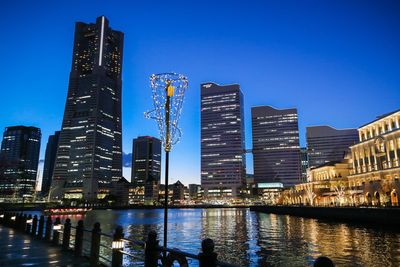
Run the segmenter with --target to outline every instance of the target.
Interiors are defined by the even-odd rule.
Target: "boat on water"
[[[47,215],[83,215],[87,213],[88,211],[93,210],[90,208],[52,208],[44,210],[44,214]]]

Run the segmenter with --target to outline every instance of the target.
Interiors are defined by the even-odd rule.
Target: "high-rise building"
[[[281,183],[285,186],[292,186],[300,182],[301,176],[300,155],[299,138],[297,109],[293,108],[289,109],[276,109],[270,106],[260,106],[251,108],[252,124],[253,151],[254,169],[254,178],[256,183]]]
[[[201,85],[201,185],[204,190],[205,197],[224,197],[237,196],[240,192],[245,180],[245,154],[243,108],[243,95],[238,84],[221,86],[214,83],[206,83]]]
[[[118,181],[122,176],[121,94],[122,86],[121,74],[122,70],[123,44],[123,33],[110,29],[108,20],[102,16],[97,18],[96,23],[76,22],[72,65],[71,69],[67,99],[54,169],[52,186],[54,190],[50,196],[55,199],[83,199],[87,201],[93,201],[104,197],[109,194],[112,181]]]
[[[44,165],[43,170],[42,182],[41,193],[43,196],[47,196],[49,193],[50,188],[52,180],[52,178],[56,156],[59,139],[60,131],[56,131],[54,134],[49,136],[46,148]]]
[[[300,151],[301,169],[301,178],[302,182],[308,181],[307,180],[307,170],[309,166],[308,159],[308,154],[307,149],[306,147],[302,147],[301,149],[300,147]]]
[[[306,128],[307,149],[309,160],[309,167],[311,168],[319,166],[328,162],[335,161],[339,162],[343,160],[346,153],[349,152],[349,147],[357,143],[358,143],[359,139],[357,129],[336,129],[329,126],[313,126]]]
[[[0,159],[0,198],[4,200],[7,199],[13,199],[13,201],[24,201],[32,198],[35,191],[37,172],[38,167],[41,137],[41,133],[40,128],[23,126],[6,127],[5,129],[1,146]]]
[[[157,200],[158,196],[159,186],[160,182],[161,164],[161,140],[154,137],[146,136],[141,136],[133,140],[132,165],[132,174],[131,178],[132,182],[135,187],[144,187],[144,200]]]

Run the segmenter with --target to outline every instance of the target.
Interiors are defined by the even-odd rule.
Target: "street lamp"
[[[185,90],[188,88],[188,79],[183,75],[175,73],[162,73],[160,74],[154,74],[150,76],[150,85],[152,89],[152,94],[154,109],[145,113],[146,118],[150,118],[155,119],[158,125],[160,137],[164,148],[166,157],[165,162],[165,181],[164,204],[164,247],[167,248],[167,234],[168,212],[168,189],[169,157],[169,153],[174,145],[180,140],[181,134],[178,124],[182,108]]]

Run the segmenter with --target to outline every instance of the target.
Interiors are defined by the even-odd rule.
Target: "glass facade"
[[[238,84],[221,86],[214,83],[201,84],[201,183],[206,197],[226,197],[237,196],[245,180],[245,155],[244,132],[243,109],[243,95]]]
[[[122,78],[121,80],[123,45],[123,33],[111,29],[106,18],[102,16],[97,18],[96,23],[88,24],[80,22],[76,22],[72,65],[70,74],[69,87],[53,176],[52,187],[54,191],[50,196],[54,199],[70,199],[81,198],[90,201],[105,197],[109,192],[112,181],[118,181],[122,176],[122,155],[121,102]]]
[[[144,198],[147,200],[157,200],[158,196],[159,187],[161,174],[161,141],[154,137],[146,136],[142,136],[137,138],[133,140],[132,165],[132,182],[135,187],[144,187]]]
[[[32,198],[35,191],[38,164],[39,162],[39,155],[41,140],[41,132],[39,128],[22,126],[15,126],[13,127],[7,127],[4,132],[1,146],[0,159],[0,199],[3,200],[12,199],[13,202],[27,200]]]
[[[281,110],[268,106],[261,106],[251,108],[252,124],[253,148],[254,172],[254,178],[256,183],[275,182],[281,182],[285,187],[294,185],[300,182],[301,174],[298,123],[297,109],[285,109]]]
[[[345,154],[349,152],[349,146],[356,144],[359,140],[357,129],[335,129],[331,127],[327,126],[313,126],[306,128],[307,145],[309,161],[309,167],[311,168],[319,166],[332,161],[337,161],[339,162],[344,159]]]
[[[47,196],[49,192],[52,180],[52,178],[56,156],[58,144],[59,139],[60,131],[56,131],[54,135],[49,136],[46,148],[44,166],[43,171],[42,182],[42,186],[41,193],[43,196]]]

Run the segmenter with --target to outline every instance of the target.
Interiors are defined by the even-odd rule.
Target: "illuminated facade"
[[[31,199],[35,191],[38,164],[41,139],[41,133],[40,128],[23,126],[15,126],[13,127],[7,127],[4,131],[0,154],[0,200],[5,201],[9,200],[14,202]]]
[[[154,137],[146,136],[142,136],[133,140],[132,165],[132,179],[133,186],[138,187],[143,187],[144,191],[143,200],[158,200],[158,194],[160,181],[161,163],[161,140]]]
[[[300,182],[301,176],[300,153],[297,109],[284,109],[280,110],[269,106],[260,106],[251,108],[252,124],[253,152],[254,166],[254,178],[256,183],[282,183],[285,187],[292,186]]]
[[[309,167],[316,167],[332,161],[341,161],[349,150],[350,146],[355,144],[359,141],[358,136],[357,129],[336,129],[329,126],[313,126],[306,128],[306,134],[309,164]]]
[[[109,194],[112,181],[118,181],[122,176],[122,166],[121,107],[123,39],[123,33],[111,29],[106,18],[102,16],[97,18],[96,23],[88,23],[76,22],[72,64],[70,76],[68,92],[53,177],[51,198],[56,200],[67,199],[83,199],[87,201],[94,201]]]
[[[318,206],[334,205],[339,206],[347,205],[356,206],[399,206],[400,178],[400,110],[378,117],[376,120],[362,126],[358,129],[358,135],[360,142],[351,146],[348,154],[342,161],[330,162],[308,170],[307,175],[307,183],[300,184],[285,191],[281,200],[283,204],[302,204]]]
[[[204,190],[205,197],[234,197],[238,195],[245,180],[245,155],[243,109],[243,95],[238,84],[221,86],[214,83],[206,83],[201,85],[201,185]]]
[[[50,188],[52,180],[52,178],[56,156],[59,139],[60,131],[56,131],[54,134],[49,136],[46,148],[44,165],[43,169],[42,184],[41,192],[42,196],[47,196],[49,193]]]
[[[359,202],[369,205],[373,205],[390,204],[395,206],[399,206],[400,178],[400,110],[378,117],[376,120],[362,126],[358,129],[360,143],[352,146],[351,149],[353,160],[352,172],[349,178],[350,187],[357,192],[361,190],[362,194],[358,194]]]

